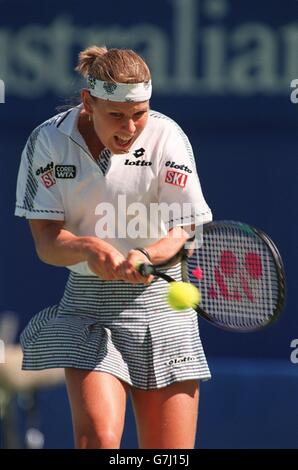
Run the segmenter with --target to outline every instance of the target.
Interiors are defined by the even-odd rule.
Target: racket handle
[[[142,276],[146,277],[152,274],[154,275],[155,274],[155,270],[153,265],[144,263],[142,263],[138,265],[136,269]]]

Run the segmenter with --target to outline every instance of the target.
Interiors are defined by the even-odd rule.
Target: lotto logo
[[[139,148],[141,149],[137,149],[133,154],[136,158],[143,156],[145,153],[145,149],[143,148]]]
[[[173,161],[167,161],[165,165],[165,166],[179,170],[179,169],[185,171],[189,173],[192,173],[192,169],[191,171],[186,165],[182,164],[180,165],[175,163],[177,162]]]
[[[188,177],[189,176],[182,173],[175,171],[168,170],[166,174],[165,181],[167,183],[178,186],[184,188],[186,185],[187,179]]]
[[[189,362],[196,361],[197,357],[193,356],[187,356],[183,357],[172,359],[166,362],[165,364],[170,366],[180,364],[187,362]]]

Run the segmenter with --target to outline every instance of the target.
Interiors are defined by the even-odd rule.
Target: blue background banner
[[[0,104],[1,189],[0,207],[1,219],[0,312],[10,310],[18,313],[20,331],[33,314],[59,300],[68,272],[64,269],[44,265],[37,258],[27,223],[14,217],[15,185],[21,152],[28,136],[35,126],[56,113],[56,108],[75,96],[83,84],[74,72],[78,51],[91,44],[132,48],[141,53],[151,68],[154,89],[151,107],[168,115],[177,121],[188,135],[193,146],[204,193],[216,219],[241,220],[261,228],[271,236],[279,248],[284,260],[287,278],[287,304],[284,314],[276,324],[261,332],[237,335],[220,331],[200,321],[201,334],[214,376],[214,380],[202,386],[202,420],[200,425],[199,442],[202,447],[297,447],[298,393],[298,365],[290,361],[291,343],[298,335],[296,290],[298,257],[297,248],[297,210],[298,194],[297,125],[298,107],[293,80],[298,79],[298,2],[294,0],[259,1],[213,0],[168,0],[145,2],[96,2],[91,5],[69,0],[47,2],[2,0],[0,4],[0,78],[5,85],[5,103]],[[40,401],[46,430],[46,446],[58,447],[71,446],[69,412],[65,401],[65,390],[55,390],[55,407],[62,407],[56,421],[65,413],[64,425],[68,430],[57,441],[49,423],[54,415]],[[123,445],[135,445],[135,437],[130,414]]]

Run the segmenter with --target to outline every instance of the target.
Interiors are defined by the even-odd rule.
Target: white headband
[[[92,76],[88,74],[87,80],[87,84],[89,92],[92,96],[106,100],[114,101],[119,102],[140,102],[149,100],[151,98],[152,90],[152,85],[151,80],[147,82],[137,83],[131,84],[121,83],[117,83],[105,81],[98,80]]]

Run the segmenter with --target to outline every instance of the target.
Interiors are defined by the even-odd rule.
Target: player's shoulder
[[[187,147],[189,146],[189,141],[187,136],[183,130],[180,126],[175,120],[168,116],[159,112],[150,109],[149,118],[149,123],[148,130],[152,136],[156,135],[161,142],[163,139],[178,143],[184,142]]]
[[[173,119],[166,115],[156,111],[150,109],[149,120],[149,129],[148,129],[152,136],[155,134],[160,142],[164,141],[168,143],[170,142],[172,146],[179,145],[183,145],[187,150],[191,152],[191,145],[188,137],[178,123]]]
[[[159,129],[164,132],[169,131],[174,131],[183,132],[181,128],[177,122],[175,120],[168,116],[160,112],[154,110],[150,110],[149,115],[149,124],[153,127],[155,127]]]
[[[46,143],[47,142],[53,144],[57,141],[57,143],[61,141],[61,137],[63,141],[63,124],[64,122],[64,127],[70,115],[75,113],[77,108],[72,108],[61,112],[49,118],[45,121],[40,124],[31,132],[30,137],[31,141],[33,138],[34,140],[38,138]]]

